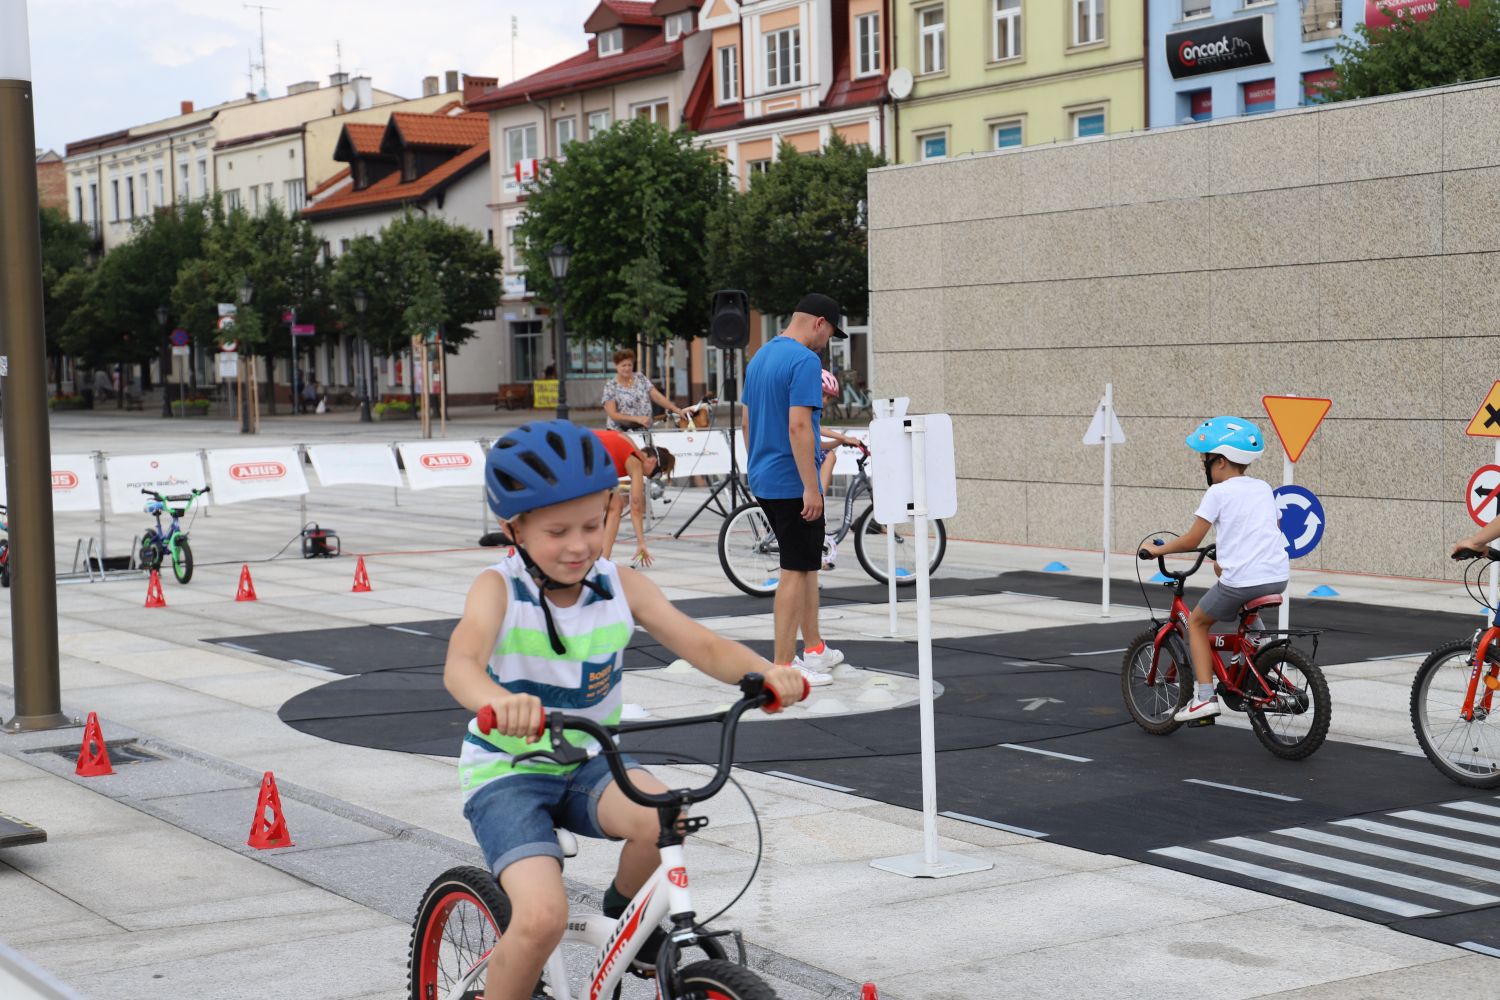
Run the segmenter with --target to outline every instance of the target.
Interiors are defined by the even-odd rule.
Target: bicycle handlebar
[[[1195,574],[1201,567],[1205,559],[1216,559],[1216,545],[1210,545],[1192,550],[1198,553],[1198,558],[1190,569],[1183,571],[1169,571],[1166,566],[1164,555],[1152,552],[1145,548],[1138,550],[1137,557],[1145,561],[1155,558],[1163,575],[1180,582]],[[1154,541],[1160,542],[1160,538]]]
[[[199,496],[211,492],[211,488],[206,486],[202,488],[193,488],[188,495],[165,495],[153,490],[142,488],[141,493],[162,502],[175,501],[189,501]]]
[[[663,721],[620,724],[609,729],[590,719],[553,712],[544,715],[543,726],[536,738],[550,732],[552,749],[527,752],[513,757],[512,764],[531,759],[547,759],[560,764],[582,763],[588,759],[587,751],[566,741],[563,731],[570,729],[584,733],[598,741],[615,781],[630,800],[649,809],[705,801],[718,793],[728,778],[733,759],[736,731],[741,716],[752,708],[763,708],[769,713],[780,711],[783,707],[774,689],[767,687],[763,675],[749,672],[738,683],[744,697],[723,712]],[[613,734],[670,728],[710,722],[724,722],[719,759],[712,781],[700,788],[664,793],[645,793],[632,784]],[[476,721],[481,734],[495,729],[495,714],[491,705],[484,705],[477,714]],[[810,695],[810,687],[804,677],[803,699]]]
[[[1482,558],[1486,558],[1492,561],[1500,561],[1500,551],[1488,547],[1483,551],[1467,548],[1461,549],[1451,554],[1450,558],[1456,561],[1465,561]]]

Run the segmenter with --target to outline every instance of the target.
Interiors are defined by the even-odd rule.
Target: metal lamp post
[[[248,390],[243,392],[240,405],[241,417],[241,433],[252,433],[249,402],[252,394]],[[238,294],[240,309],[245,310],[253,297],[254,287],[250,277],[246,276],[241,278]],[[242,366],[249,360],[248,343],[244,341],[241,328],[242,320],[237,314],[235,337]],[[248,381],[253,380],[255,374],[242,368],[241,377]]]
[[[566,390],[568,365],[567,342],[563,305],[565,283],[571,260],[571,252],[565,243],[557,243],[548,253],[549,266],[556,285],[557,312],[555,334],[555,348],[558,388],[556,418],[562,420],[569,419]]]
[[[360,397],[360,422],[372,422],[371,403],[373,367],[368,342],[364,335],[364,316],[368,306],[368,296],[364,288],[356,288],[353,294],[353,302],[357,318],[360,350],[359,369]]]
[[[168,418],[172,416],[168,386],[168,370],[171,356],[169,350],[167,326],[169,317],[169,311],[167,306],[163,305],[156,308],[156,318],[161,331],[160,360],[160,377],[162,396],[162,416]]]

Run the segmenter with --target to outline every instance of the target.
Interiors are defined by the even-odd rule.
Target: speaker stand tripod
[[[712,506],[719,516],[726,517],[737,507],[754,499],[739,473],[735,443],[735,434],[738,427],[736,409],[738,398],[738,374],[742,351],[736,348],[728,353],[730,370],[723,386],[723,392],[729,403],[729,420],[728,437],[730,456],[730,473],[712,489],[708,496],[677,531],[673,535],[674,540],[679,538],[704,511]],[[720,495],[727,489],[727,498]]]

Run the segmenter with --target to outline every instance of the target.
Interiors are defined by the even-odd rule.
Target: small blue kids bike
[[[165,495],[142,488],[142,493],[151,498],[145,505],[145,512],[154,516],[155,526],[146,530],[141,538],[138,555],[138,566],[145,571],[159,570],[164,560],[170,556],[174,578],[181,584],[190,583],[194,567],[192,551],[188,541],[188,534],[180,527],[180,519],[188,512],[196,498],[210,492],[208,487],[192,490],[187,495]],[[169,527],[164,531],[161,520],[164,511],[171,518]]]

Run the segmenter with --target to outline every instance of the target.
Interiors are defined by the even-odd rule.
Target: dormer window
[[[611,30],[599,33],[597,37],[597,46],[598,56],[603,57],[618,54],[623,50],[623,31],[620,27]]]
[[[665,25],[666,41],[673,42],[685,35],[692,33],[694,29],[694,13],[691,9],[670,15],[666,18]]]

